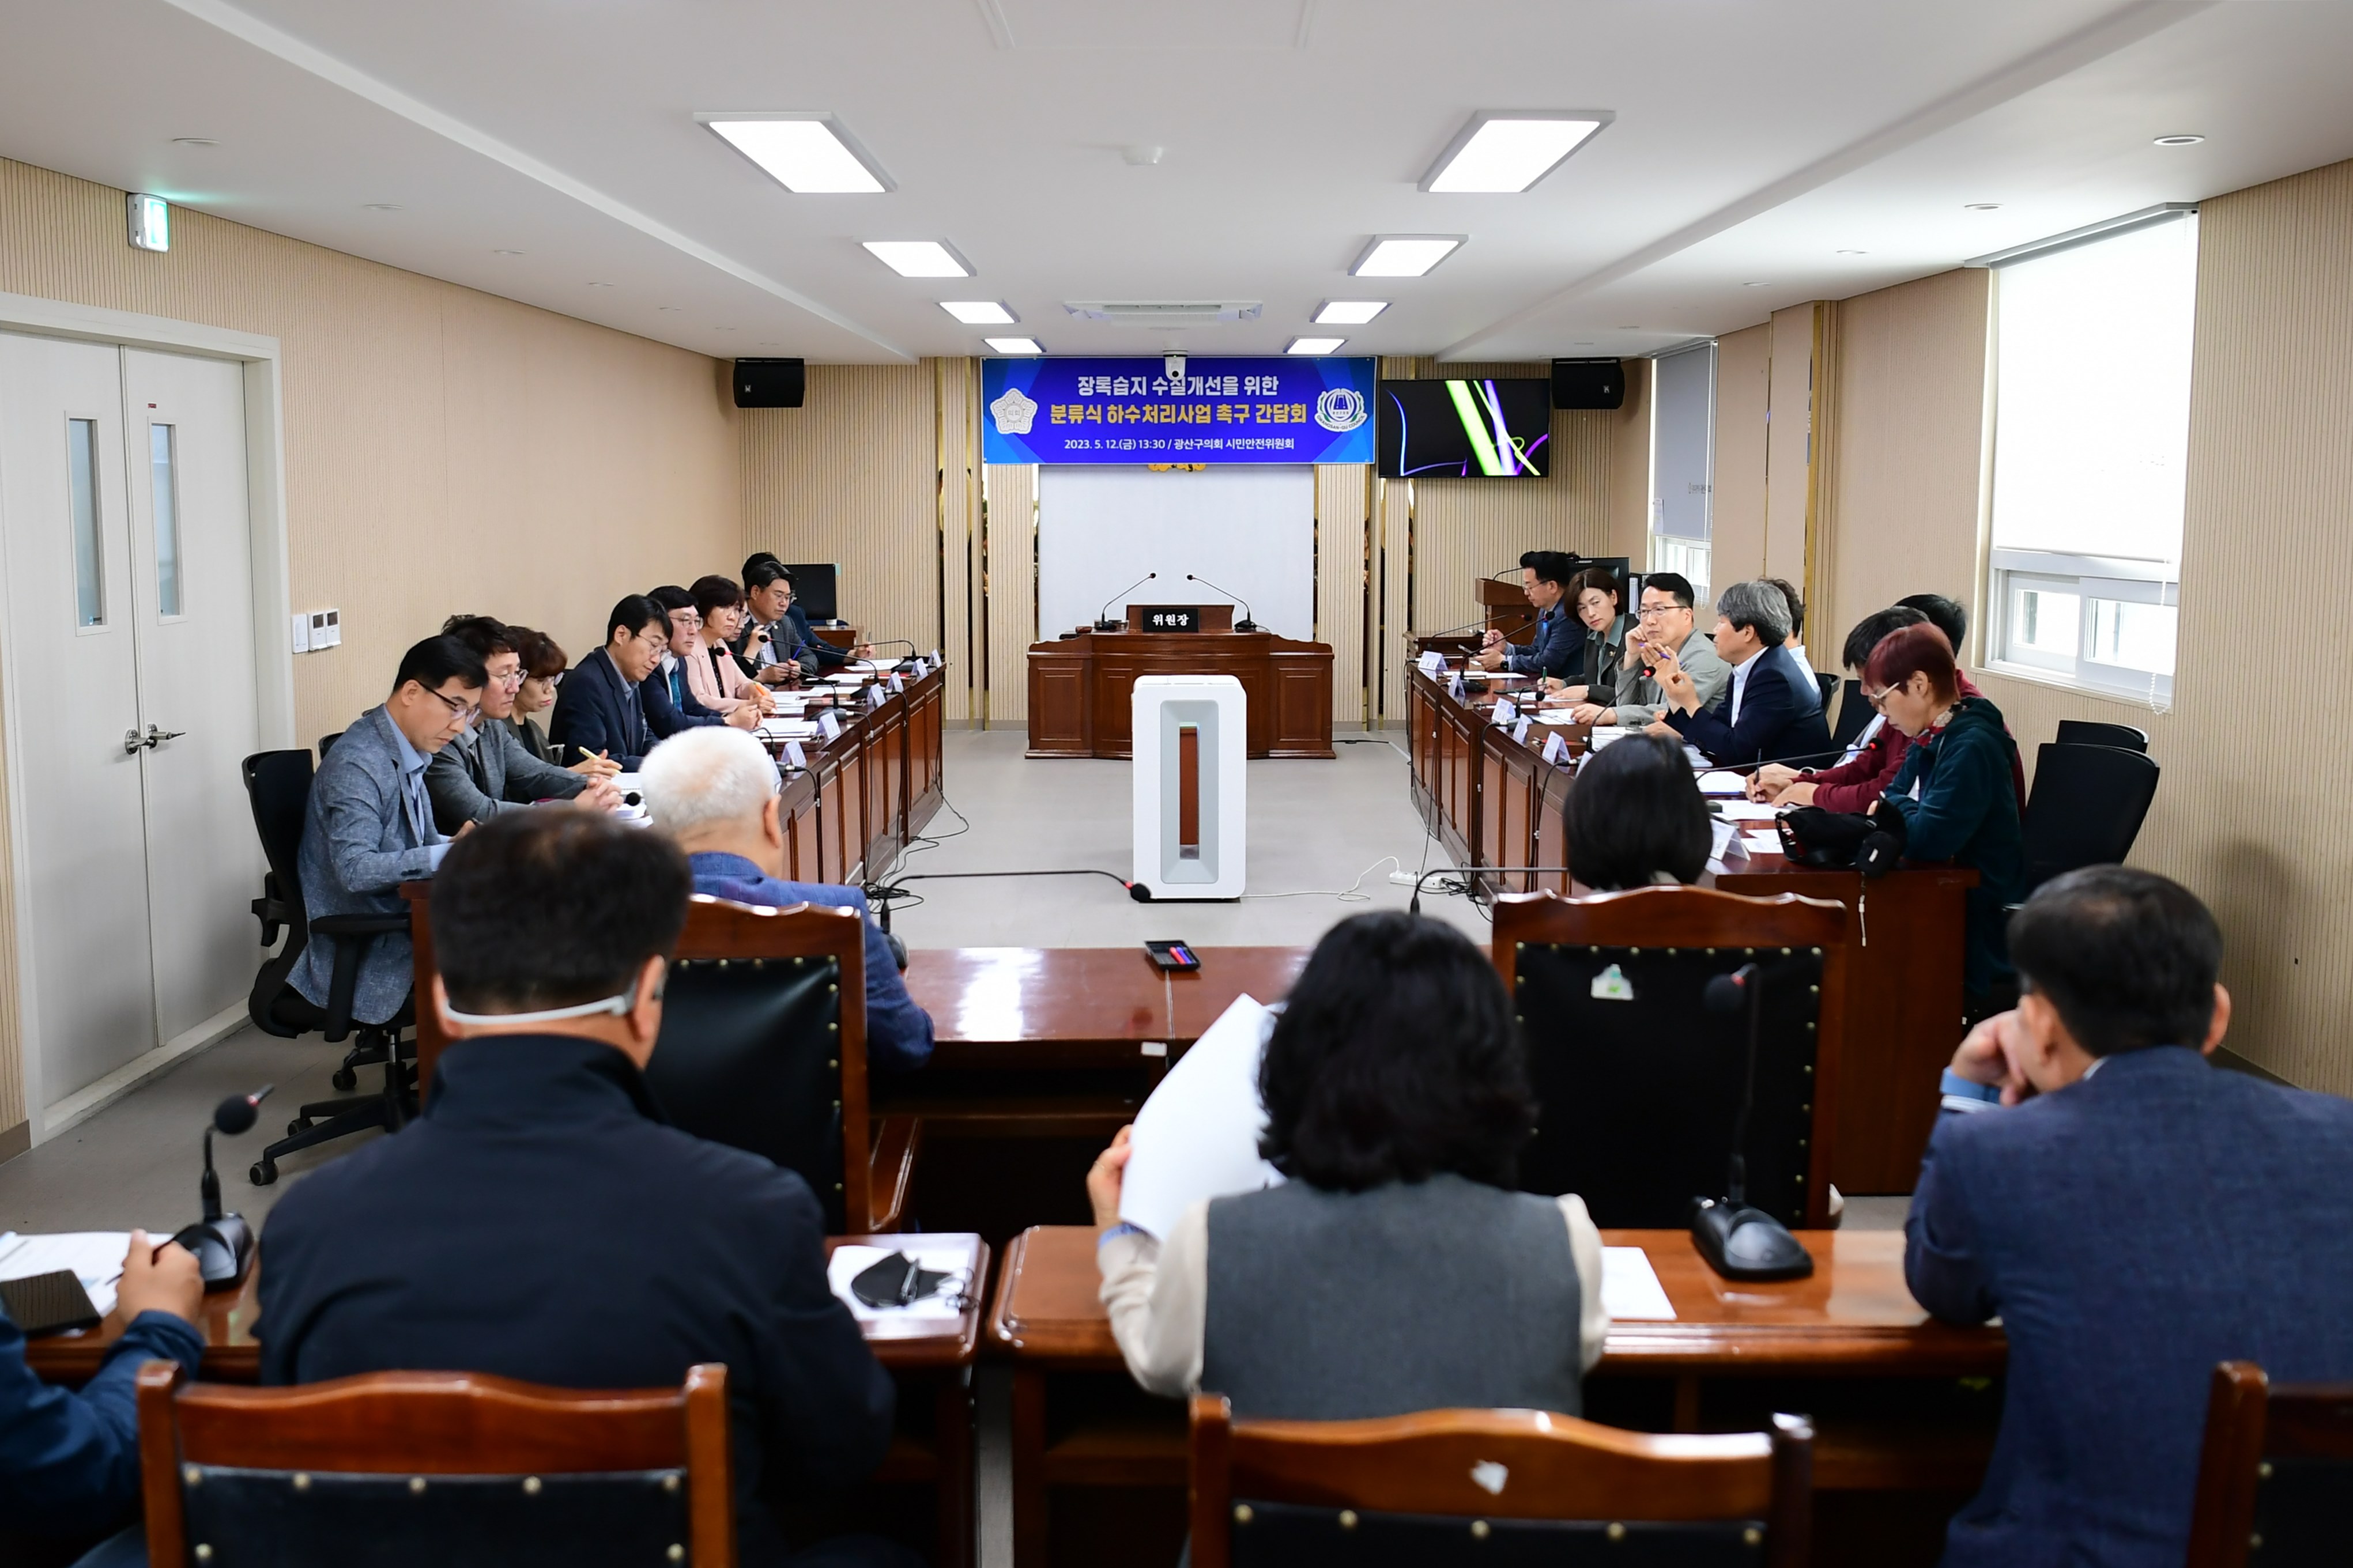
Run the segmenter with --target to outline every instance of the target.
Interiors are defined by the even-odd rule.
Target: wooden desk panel
[[[1248,703],[1247,756],[1332,758],[1333,649],[1326,644],[1291,641],[1264,632],[1205,631],[1188,634],[1088,631],[1032,646],[1029,651],[1029,755],[1033,758],[1067,757],[1128,758],[1133,753],[1131,700],[1135,680],[1145,676],[1231,675],[1242,685]]]

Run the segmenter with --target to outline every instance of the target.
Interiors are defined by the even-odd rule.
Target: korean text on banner
[[[1183,376],[1168,376],[1160,358],[1007,358],[983,361],[984,461],[1018,464],[1369,463],[1376,458],[1373,410],[1377,363],[1370,358],[1188,358]]]

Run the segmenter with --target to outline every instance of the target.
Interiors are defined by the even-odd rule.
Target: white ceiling
[[[979,353],[982,333],[937,310],[940,299],[1001,298],[1051,353],[1158,352],[1155,331],[1066,316],[1066,299],[1263,299],[1261,320],[1187,329],[1192,353],[1277,353],[1325,297],[1394,299],[1345,352],[1504,359],[1653,352],[1811,298],[1839,298],[2161,201],[2190,201],[2353,155],[2353,4],[2328,0],[866,0],[833,5],[743,0],[0,0],[0,153],[716,355],[795,354],[839,363]],[[1524,195],[1430,195],[1416,183],[1477,109],[1609,108],[1616,122]],[[698,110],[836,112],[898,185],[882,196],[792,196],[692,121]],[[1350,281],[1345,268],[1379,232],[1469,233],[1471,243],[1423,279]],[[858,247],[865,238],[944,238],[978,269],[972,280],[899,279]],[[1164,146],[1158,165],[1131,166],[1122,147]],[[2150,144],[2174,132],[2210,138],[2185,151]]]

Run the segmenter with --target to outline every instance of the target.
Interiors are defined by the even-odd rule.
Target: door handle
[[[125,754],[135,755],[149,743],[135,727],[126,731],[123,740],[123,748]]]
[[[165,742],[184,737],[186,731],[164,731],[151,723],[142,740],[142,744],[151,750]]]

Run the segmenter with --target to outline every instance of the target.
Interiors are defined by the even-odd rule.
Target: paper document
[[[1206,1030],[1156,1087],[1134,1118],[1131,1156],[1125,1169],[1119,1218],[1165,1240],[1189,1205],[1201,1200],[1260,1190],[1282,1183],[1282,1174],[1258,1155],[1257,1142],[1267,1121],[1257,1086],[1260,1063],[1275,1015],[1243,994]]]
[[[130,1242],[129,1232],[91,1232],[32,1235],[10,1232],[0,1236],[0,1279],[17,1279],[69,1268],[76,1274],[95,1308],[101,1314],[111,1311],[116,1300],[117,1286]],[[175,1234],[175,1227],[148,1230],[151,1240],[159,1246]]]
[[[792,719],[780,719],[771,718],[760,723],[758,731],[763,738],[773,741],[806,740],[818,734],[818,725],[813,721]]]
[[[786,695],[776,693],[773,695],[776,705],[776,717],[786,718],[798,717],[805,711],[808,700],[805,695]]]
[[[1589,749],[1597,751],[1623,738],[1629,734],[1640,731],[1620,727],[1597,727],[1591,731],[1588,739]]]
[[[1613,1321],[1674,1321],[1677,1315],[1644,1250],[1638,1247],[1603,1247],[1602,1305],[1607,1315]]]
[[[1709,760],[1695,747],[1686,743],[1683,748],[1687,763],[1693,768],[1704,770],[1710,766]]]
[[[1778,832],[1751,832],[1743,835],[1744,845],[1753,854],[1759,853],[1779,855],[1784,851]]]
[[[1535,715],[1537,721],[1548,725],[1569,725],[1575,722],[1571,710],[1565,709],[1542,710]]]
[[[825,678],[828,683],[838,686],[856,687],[865,685],[868,676],[861,674],[833,674]]]
[[[1715,770],[1701,774],[1697,779],[1698,787],[1704,795],[1742,796],[1745,793],[1746,780],[1739,774],[1721,770]]]
[[[1720,815],[1722,819],[1728,822],[1764,822],[1773,820],[1778,814],[1778,807],[1768,803],[1742,801],[1727,801],[1721,805]]]
[[[863,1245],[845,1245],[836,1248],[828,1263],[828,1287],[860,1321],[925,1320],[952,1321],[960,1316],[974,1290],[974,1264],[980,1238],[976,1235],[955,1233],[910,1233],[902,1247],[890,1247]],[[873,1308],[856,1299],[849,1286],[855,1277],[896,1251],[904,1251],[920,1268],[951,1275],[932,1295],[902,1307]]]

